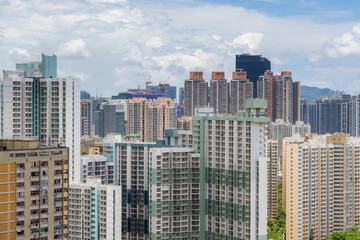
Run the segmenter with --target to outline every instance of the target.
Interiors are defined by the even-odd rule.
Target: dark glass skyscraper
[[[240,55],[236,55],[236,70],[237,72],[243,70],[247,72],[247,76],[249,80],[253,83],[253,97],[256,98],[257,96],[257,81],[259,76],[263,75],[266,70],[271,70],[271,62],[266,58],[259,55],[242,54]]]

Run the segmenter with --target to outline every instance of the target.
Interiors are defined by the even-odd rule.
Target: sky
[[[235,55],[243,53],[260,54],[272,61],[272,72],[291,71],[294,81],[300,81],[302,85],[331,88],[355,95],[360,94],[360,1],[354,0],[341,1],[329,0],[174,0],[136,0],[61,0],[0,0],[0,68],[7,70],[15,69],[15,63],[41,60],[41,53],[58,55],[58,77],[76,76],[81,79],[81,89],[95,95],[108,97],[131,88],[144,88],[145,80],[138,63],[142,64],[147,80],[150,76],[153,84],[166,81],[170,75],[169,84],[180,87],[189,76],[189,71],[203,71],[205,79],[209,80],[212,71],[224,71],[229,81],[235,68]]]

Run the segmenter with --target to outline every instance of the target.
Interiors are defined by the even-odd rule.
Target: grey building
[[[179,90],[179,105],[184,105],[184,95],[185,97],[184,92],[184,87],[180,87]]]
[[[126,114],[125,105],[120,103],[121,104],[113,103],[103,103],[98,109],[93,112],[93,123],[95,126],[95,134],[101,137],[105,137],[107,135],[112,133],[117,134],[126,135],[126,129],[125,120]]]

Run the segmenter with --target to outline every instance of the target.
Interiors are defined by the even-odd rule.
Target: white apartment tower
[[[16,64],[16,71],[3,71],[3,79],[0,79],[0,136],[5,137],[17,138],[24,137],[34,137],[38,139],[43,146],[51,146],[64,145],[69,148],[70,178],[71,181],[79,181],[79,177],[75,173],[79,169],[80,149],[80,79],[71,77],[65,78],[57,78],[57,60],[56,56],[47,56],[43,54],[41,62],[33,62]]]
[[[221,239],[239,239],[260,240],[267,239],[267,160],[265,156],[265,124],[270,120],[265,116],[266,100],[247,100],[245,105],[246,111],[240,112],[235,116],[195,116],[193,124],[193,146],[196,153],[200,153],[200,239],[216,240]]]
[[[75,240],[95,240],[99,239],[104,240],[116,240],[121,239],[121,186],[106,185],[102,185],[100,179],[88,179],[86,183],[70,184],[69,197],[69,238]]]

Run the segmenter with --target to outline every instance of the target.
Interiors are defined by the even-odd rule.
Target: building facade
[[[245,109],[245,103],[247,99],[252,99],[253,97],[253,83],[248,80],[247,77],[247,73],[243,71],[239,71],[241,72],[233,72],[232,77],[230,89],[230,112],[228,113],[235,115],[240,111],[244,111]]]
[[[201,107],[207,107],[208,105],[208,83],[204,81],[202,72],[190,72],[190,78],[186,80],[185,79],[184,88],[184,98],[185,116],[193,116],[195,112],[195,109]]]
[[[264,99],[268,101],[268,105],[267,114],[271,119],[271,121],[275,121],[277,119],[282,119],[286,122],[294,123],[300,120],[300,83],[292,80],[291,72],[287,71],[282,71],[280,75],[275,75],[274,77],[272,72],[266,71],[263,75],[258,78],[258,88],[257,90],[259,99]]]
[[[278,182],[279,184],[278,177],[278,141],[274,140],[267,140],[266,142],[266,146],[267,168],[267,218],[275,220],[278,212]]]
[[[115,183],[114,180],[114,174],[115,176],[114,167],[114,163],[112,162],[108,162],[106,158],[106,157],[99,155],[82,155],[81,158],[80,168],[80,172],[81,180],[80,178],[81,183],[87,183],[87,180],[91,178],[92,179],[100,179],[102,184],[104,184],[111,185]]]
[[[81,136],[88,136],[88,137],[92,136],[92,101],[90,100],[81,100]]]
[[[69,164],[69,149],[64,147],[39,147],[39,141],[21,139],[17,140],[10,140],[2,139],[0,142],[0,200],[0,216],[1,220],[0,227],[0,239],[69,239],[68,230],[69,224],[68,216]]]
[[[241,112],[236,116],[214,116],[206,117],[195,116],[193,124],[193,146],[196,153],[200,153],[200,239],[267,239],[267,194],[259,194],[267,192],[267,160],[265,156],[265,123],[269,121],[265,116],[266,101],[260,100],[248,100],[246,104],[246,112]]]
[[[253,93],[254,98],[258,97],[257,96],[257,81],[259,76],[263,75],[265,71],[270,70],[271,70],[271,62],[267,59],[266,58],[259,55],[242,54],[240,55],[236,55],[236,71],[243,71],[247,72],[247,76],[249,80],[253,83],[254,90]]]
[[[88,183],[71,184],[69,194],[69,220],[70,224],[69,233],[69,238],[75,240],[91,239],[116,240],[121,239],[121,187],[110,185],[102,185],[100,179],[88,179]]]
[[[212,78],[210,81],[210,106],[214,108],[215,113],[220,114],[227,114],[229,111],[229,102],[230,98],[229,93],[229,84],[225,78],[225,73],[223,72],[212,72]]]
[[[70,181],[76,181],[80,180],[74,174],[75,170],[79,171],[78,161],[80,157],[81,116],[80,111],[80,80],[77,78],[57,78],[57,60],[56,56],[48,56],[42,55],[42,61],[26,63],[16,64],[16,71],[3,71],[3,79],[0,80],[0,87],[1,91],[0,96],[0,113],[0,136],[17,138],[26,137],[37,137],[41,145],[46,146],[56,146],[59,144],[69,147],[69,151]]]
[[[127,134],[140,134],[142,142],[155,142],[159,139],[164,139],[165,133],[165,129],[176,129],[177,125],[177,101],[167,98],[161,98],[154,100],[148,100],[144,98],[134,98],[136,99],[129,100],[127,106],[128,111]]]
[[[149,165],[149,239],[155,240],[160,239],[178,239],[199,240],[200,220],[200,183],[199,164],[200,154],[194,154],[192,148],[153,148],[150,150]]]
[[[304,141],[304,139],[299,136],[284,139],[283,195],[284,203],[286,210],[286,235],[287,239],[309,239],[311,234],[315,240],[325,239],[331,232],[349,230],[357,225],[360,220],[359,202],[357,201],[360,188],[357,183],[357,177],[360,170],[356,167],[360,162],[360,158],[358,153],[360,150],[360,139],[351,137],[347,134],[339,133],[340,134],[315,136]]]
[[[123,142],[122,140],[114,138],[104,139],[104,155],[107,159],[108,162],[113,162],[114,164],[115,179],[114,180],[115,184],[121,186],[122,190],[122,221],[122,239],[133,240],[137,240],[148,239],[149,235],[149,174],[148,169],[150,149],[157,147],[168,147],[163,143],[139,143]]]

